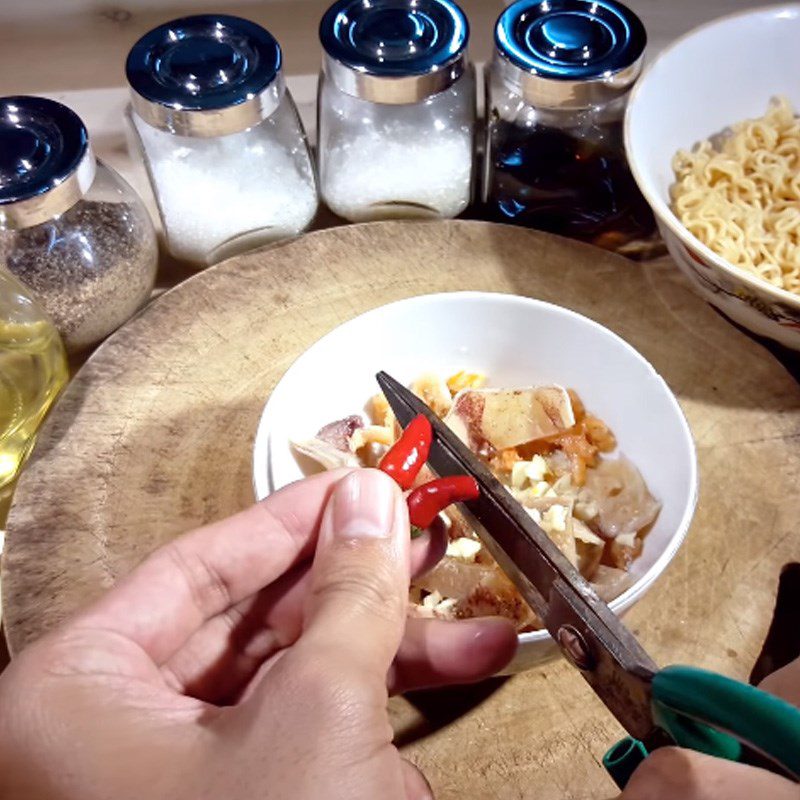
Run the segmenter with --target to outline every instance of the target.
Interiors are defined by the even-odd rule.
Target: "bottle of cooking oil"
[[[36,432],[46,413],[66,382],[68,376],[65,352],[60,338],[52,323],[24,286],[0,265],[0,489],[13,481],[33,445]]]

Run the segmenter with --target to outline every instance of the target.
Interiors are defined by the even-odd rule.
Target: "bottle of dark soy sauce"
[[[502,13],[495,28],[495,55],[486,75],[487,132],[483,192],[484,212],[493,220],[522,225],[580,239],[610,249],[618,249],[635,240],[647,238],[654,230],[654,219],[631,174],[625,157],[622,126],[629,91],[640,73],[646,38],[644,27],[633,12],[613,0],[546,0],[542,2],[519,0]]]

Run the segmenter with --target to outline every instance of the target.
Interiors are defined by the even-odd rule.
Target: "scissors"
[[[620,788],[624,787],[636,767],[657,747],[675,745],[723,758],[761,767],[800,783],[800,709],[777,697],[723,675],[687,666],[669,666],[661,669],[546,534],[481,461],[462,442],[419,398],[383,371],[376,378],[399,422],[405,428],[419,413],[429,418],[434,436],[427,464],[440,476],[472,475],[481,489],[479,498],[460,504],[492,556],[541,620],[559,647],[563,656],[577,669],[629,735],[611,747],[603,757],[604,766]]]

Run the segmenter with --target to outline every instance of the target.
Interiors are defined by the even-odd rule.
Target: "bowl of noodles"
[[[697,466],[693,438],[675,395],[646,359],[614,333],[586,317],[545,302],[506,294],[460,292],[413,297],[376,308],[335,328],[305,351],[278,382],[264,408],[254,443],[252,480],[258,500],[304,476],[328,469],[378,466],[401,432],[374,377],[383,369],[411,388],[471,448],[617,614],[638,603],[675,556],[691,523],[697,496]],[[481,536],[455,506],[448,506],[423,532],[441,559],[414,574],[409,595],[409,615],[453,619],[499,614],[513,620],[519,634],[518,655],[509,670],[520,671],[557,652],[550,636],[481,543]],[[434,476],[425,466],[416,477],[415,486],[426,485]]]
[[[741,326],[800,351],[800,118],[800,3],[763,8],[727,16],[694,30],[671,45],[648,68],[632,94],[626,115],[625,140],[632,173],[652,208],[671,256],[701,294],[712,304]]]

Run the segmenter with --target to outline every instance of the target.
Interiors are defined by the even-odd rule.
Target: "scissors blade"
[[[420,399],[384,371],[375,376],[400,424],[404,427],[418,414],[426,415],[433,427],[434,439],[427,462],[439,476],[472,475],[481,487],[479,499],[460,504],[476,524],[476,530],[489,551],[526,601],[537,614],[566,657],[579,671],[629,734],[645,742],[658,739],[659,733],[651,712],[651,680],[658,668],[637,641],[544,532],[490,471]]]

